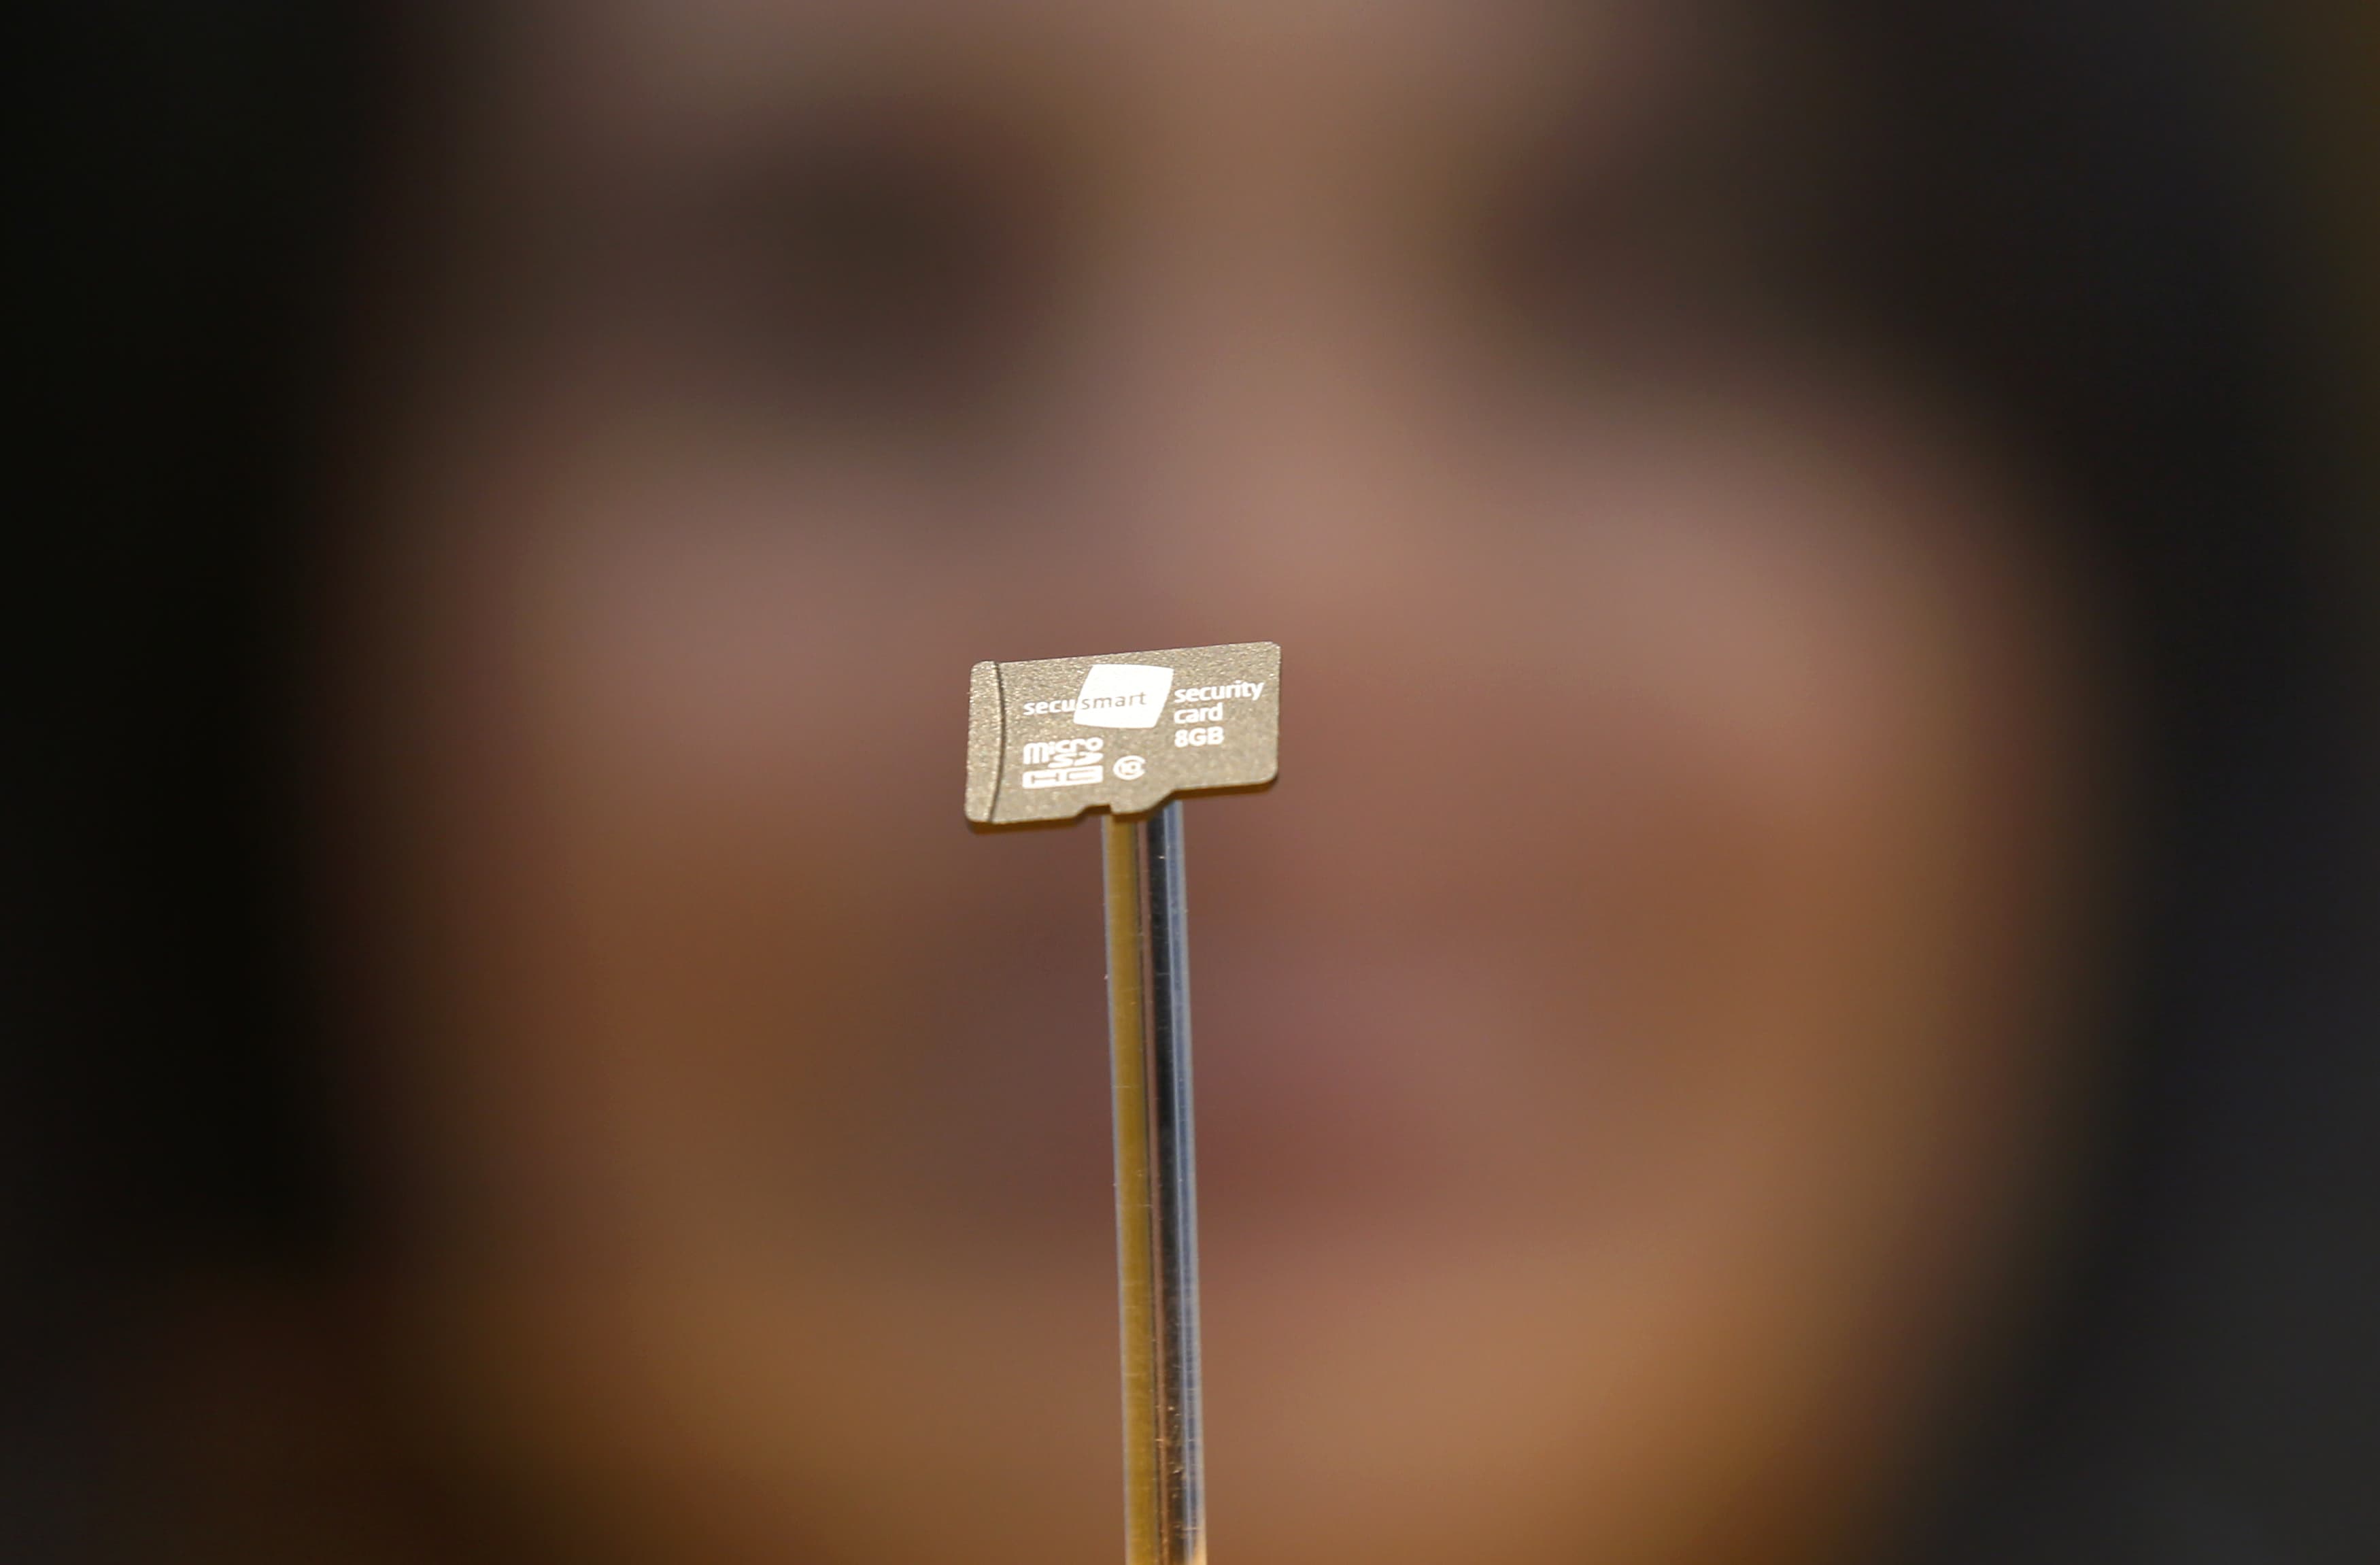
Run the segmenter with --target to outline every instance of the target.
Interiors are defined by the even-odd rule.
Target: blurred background
[[[2287,98],[2298,104],[2292,135],[2313,181],[2309,192],[2325,251],[2355,321],[2344,354],[2354,379],[2350,428],[2366,432],[2342,443],[2360,473],[2363,494],[2373,493],[2371,431],[2380,417],[2380,327],[2375,327],[2375,278],[2380,278],[2380,241],[2372,193],[2380,181],[2380,114],[2373,87],[2374,71],[2380,69],[2379,25],[2364,6],[2308,5],[2285,8],[2276,27]]]
[[[2380,1557],[2380,1054],[2374,1045],[2374,608],[2380,588],[2380,18],[2350,4],[1553,0],[687,0],[391,6],[36,5],[22,30],[23,378],[0,1164],[0,1556],[14,1560],[1088,1561],[1120,1547],[1122,1491],[1096,831],[969,832],[960,818],[964,678],[972,662],[1265,638],[1285,648],[1282,783],[1190,808],[1214,1548],[1245,1561],[2347,1565]]]

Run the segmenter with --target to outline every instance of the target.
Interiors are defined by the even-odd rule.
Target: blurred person
[[[2375,1545],[2374,1211],[2356,687],[2295,423],[2301,384],[2238,169],[2249,133],[2208,63],[2218,33],[2152,8],[1472,4],[589,3],[151,24],[144,55],[89,23],[102,150],[156,186],[102,182],[119,273],[81,277],[59,408],[85,457],[62,546],[49,809],[23,884],[46,892],[26,977],[23,1342],[33,1546],[143,1559],[1095,1559],[1120,1533],[1101,975],[1091,832],[974,838],[957,822],[960,688],[973,661],[1269,637],[1286,648],[1288,770],[1265,802],[1192,813],[1214,1547],[1251,1561],[2359,1560]]]

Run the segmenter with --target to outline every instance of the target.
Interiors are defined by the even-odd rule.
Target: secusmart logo
[[[1074,721],[1076,725],[1112,728],[1152,728],[1159,722],[1173,679],[1172,668],[1125,664],[1095,664],[1090,668],[1076,698]]]
[[[1173,669],[1148,665],[1099,663],[1090,667],[1076,698],[1072,700],[1026,703],[1022,710],[1029,715],[1071,711],[1075,725],[1108,728],[1144,729],[1156,727],[1162,715],[1172,681]]]

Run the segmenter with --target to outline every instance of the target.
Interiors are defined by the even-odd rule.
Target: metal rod
[[[1182,805],[1178,800],[1145,816],[1103,819],[1116,1164],[1125,1450],[1127,1565],[1204,1565],[1206,1551],[1190,1030]]]

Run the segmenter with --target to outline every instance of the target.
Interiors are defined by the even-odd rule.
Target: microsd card
[[[1021,662],[980,662],[972,669],[965,815],[972,822],[998,825],[1068,819],[1093,807],[1130,815],[1152,809],[1175,794],[1269,784],[1277,776],[1280,648],[1261,642]]]

